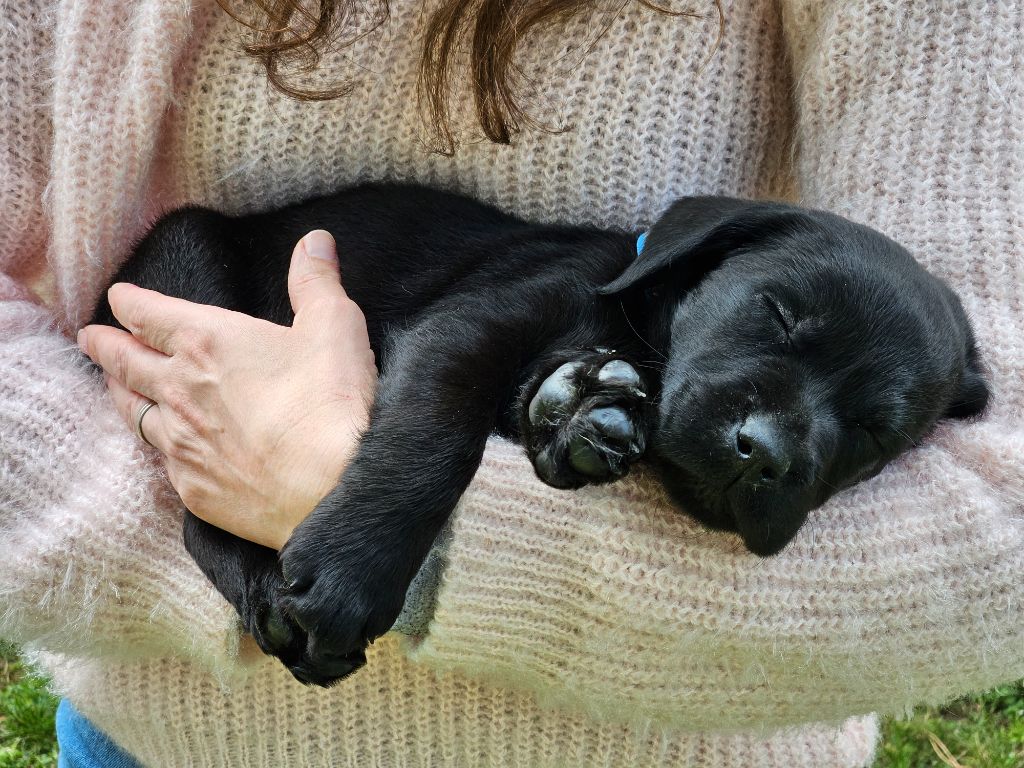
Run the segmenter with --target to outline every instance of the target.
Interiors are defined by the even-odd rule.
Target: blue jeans
[[[74,709],[68,700],[62,699],[59,704],[56,715],[56,731],[59,750],[58,768],[141,768],[137,762],[87,719]]]

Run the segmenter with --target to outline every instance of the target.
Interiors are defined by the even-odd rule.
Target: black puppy
[[[277,655],[300,681],[328,685],[363,664],[365,644],[389,629],[401,608],[408,585],[479,465],[488,435],[496,431],[521,440],[543,481],[564,489],[619,478],[641,454],[653,463],[682,509],[714,528],[738,531],[751,551],[773,555],[792,538],[810,511],[840,489],[875,473],[945,417],[978,414],[988,398],[969,324],[956,295],[889,238],[833,215],[786,205],[721,198],[680,199],[653,227],[639,256],[634,235],[583,228],[530,224],[463,197],[416,187],[372,184],[256,216],[230,217],[194,207],[164,217],[139,245],[116,279],[287,324],[292,320],[285,280],[292,245],[311,228],[327,228],[337,240],[346,289],[364,311],[382,374],[368,430],[339,484],[298,528],[279,556],[186,515],[186,547],[267,653]],[[105,302],[95,322],[116,324]]]

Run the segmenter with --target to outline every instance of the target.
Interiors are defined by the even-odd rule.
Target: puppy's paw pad
[[[572,468],[577,472],[590,478],[601,479],[607,476],[611,470],[606,452],[594,445],[592,441],[581,435],[577,435],[570,443],[568,451],[568,461]]]
[[[277,605],[271,603],[266,606],[257,620],[257,625],[254,629],[253,635],[262,649],[266,652],[274,652],[279,653],[293,645],[298,638],[298,628],[287,619]]]
[[[535,425],[555,423],[557,420],[568,417],[576,404],[579,394],[578,378],[584,367],[583,362],[569,362],[562,365],[543,381],[530,403],[528,410],[528,416],[530,423]]]
[[[624,475],[633,461],[643,453],[645,442],[643,425],[646,395],[642,378],[633,366],[621,359],[609,359],[609,353],[605,352],[587,359],[564,363],[542,382],[529,404],[526,442],[538,474],[547,484],[561,488],[571,488],[590,483],[612,480]]]
[[[645,397],[642,387],[641,377],[634,367],[625,361],[621,360],[611,360],[598,371],[597,378],[601,384],[611,387],[622,387],[632,389],[638,396]]]
[[[599,479],[622,476],[628,469],[629,464],[643,452],[644,441],[636,421],[624,408],[613,406],[601,406],[589,411],[581,411],[581,416],[590,423],[579,428],[569,445],[569,463],[577,471],[589,477]]]
[[[616,406],[602,406],[590,410],[587,417],[595,429],[601,434],[627,445],[637,437],[637,425],[630,415],[624,408]]]

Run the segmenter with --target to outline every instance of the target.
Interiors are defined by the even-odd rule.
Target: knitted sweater
[[[395,0],[388,24],[326,60],[316,78],[353,77],[353,94],[327,103],[295,103],[271,92],[258,66],[238,53],[239,27],[208,0],[0,0],[0,453],[0,634],[30,645],[60,691],[118,742],[150,766],[649,766],[849,768],[869,762],[876,733],[873,711],[894,712],[1024,675],[1024,92],[1024,20],[1017,0],[755,0],[723,3],[726,22],[717,51],[718,16],[710,0],[695,0],[704,18],[668,17],[630,3],[590,49],[604,16],[585,14],[523,40],[519,63],[536,81],[533,113],[564,132],[527,131],[506,148],[475,140],[465,93],[455,101],[465,142],[452,159],[427,153],[415,104],[417,44],[434,1]],[[870,223],[904,244],[957,289],[976,325],[995,396],[988,414],[974,423],[948,423],[877,477],[839,495],[815,513],[790,547],[770,560],[754,558],[730,535],[708,532],[675,511],[643,472],[612,486],[561,493],[536,481],[521,448],[495,439],[456,514],[429,632],[403,641],[389,634],[372,648],[366,668],[330,691],[303,689],[273,660],[240,656],[234,612],[203,579],[180,543],[181,510],[154,453],[145,450],[115,412],[70,340],[135,239],[160,211],[185,202],[251,212],[364,179],[410,179],[461,190],[531,219],[641,228],[680,194],[787,196]]]

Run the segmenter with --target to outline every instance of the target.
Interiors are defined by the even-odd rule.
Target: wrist
[[[333,429],[330,435],[323,435],[304,444],[301,453],[281,463],[281,471],[278,513],[272,515],[272,530],[268,532],[266,545],[279,550],[285,545],[294,530],[337,485],[357,449],[359,436],[355,430]]]

